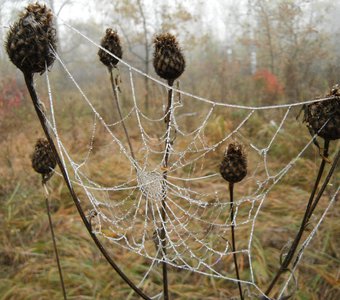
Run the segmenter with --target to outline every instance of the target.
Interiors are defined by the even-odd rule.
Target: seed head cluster
[[[335,85],[325,97],[329,97],[332,98],[324,101],[320,101],[312,103],[306,106],[304,110],[304,120],[311,134],[312,135],[316,134],[326,140],[335,140],[340,138],[340,89],[339,85]]]
[[[45,64],[49,67],[54,61],[55,57],[51,48],[56,49],[57,38],[56,37],[56,31],[53,25],[53,15],[50,9],[38,3],[29,4],[21,15],[18,21],[12,25],[8,33],[6,43],[6,50],[11,61],[24,73],[43,73],[46,67]]]
[[[246,155],[241,144],[235,143],[229,144],[222,161],[220,167],[220,172],[223,178],[230,183],[236,183],[241,181],[246,176],[247,172],[247,160]]]
[[[116,31],[110,28],[107,28],[106,31],[105,35],[102,39],[101,42],[101,46],[113,54],[120,59],[122,58],[122,53],[123,55],[122,48],[120,43],[120,39]],[[116,66],[119,61],[117,59],[101,49],[99,49],[98,54],[100,61],[106,66],[110,68],[112,68]]]
[[[169,33],[165,33],[156,36],[154,40],[154,55],[153,62],[154,68],[157,74],[162,78],[168,80],[174,80],[178,78],[183,72],[185,68],[185,60],[181,50],[176,39],[176,37]]]
[[[41,174],[43,177],[43,182],[45,182],[50,178],[53,173],[53,171],[56,166],[56,160],[49,143],[48,140],[42,138],[37,140],[34,150],[31,156],[32,163],[32,167],[36,172]]]

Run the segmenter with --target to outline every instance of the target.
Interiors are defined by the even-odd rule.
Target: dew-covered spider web
[[[169,128],[165,123],[165,112],[169,87],[165,83],[145,74],[124,61],[120,59],[116,90],[123,113],[123,119],[109,113],[115,110],[109,79],[98,87],[105,99],[86,86],[81,86],[79,78],[82,66],[72,67],[56,52],[56,63],[67,78],[67,84],[74,92],[74,96],[68,100],[75,109],[63,109],[64,99],[60,99],[57,93],[52,72],[45,72],[48,96],[44,102],[46,116],[70,180],[75,188],[84,207],[88,209],[88,216],[95,234],[106,239],[111,243],[150,260],[150,268],[143,279],[164,260],[171,267],[229,280],[236,281],[230,235],[231,225],[235,226],[238,258],[248,271],[242,273],[241,282],[246,286],[255,288],[257,293],[264,294],[257,282],[253,258],[254,236],[258,220],[270,195],[277,192],[281,182],[294,173],[300,160],[313,144],[313,140],[303,124],[295,118],[303,105],[313,101],[266,106],[251,106],[231,104],[225,101],[208,99],[184,92],[185,80],[173,88]],[[233,140],[242,143],[246,148],[248,163],[248,173],[243,181],[235,185],[234,218],[230,218],[230,202],[228,185],[219,174],[219,166],[226,148]],[[299,260],[331,207],[339,191],[337,186],[318,220],[303,242],[298,256]],[[151,108],[146,112],[143,102],[145,96],[140,90],[145,76],[149,81],[153,92],[150,98]],[[82,37],[85,45],[95,54],[100,45],[68,24],[68,30]],[[293,148],[287,141],[294,127],[303,132]],[[281,289],[281,294],[285,293],[294,276],[290,276]],[[124,121],[133,149],[132,153],[122,126]],[[163,166],[169,148],[168,167]],[[280,151],[286,153],[278,161]],[[69,120],[67,124],[62,121],[66,116]],[[166,207],[163,211],[162,198]],[[81,119],[77,113],[82,113]]]

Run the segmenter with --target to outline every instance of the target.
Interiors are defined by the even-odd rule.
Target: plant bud
[[[51,47],[55,50],[57,41],[56,36],[56,31],[53,25],[53,15],[50,9],[38,3],[36,3],[27,5],[25,12],[22,13],[18,21],[11,26],[6,39],[6,50],[11,61],[24,73],[43,73],[47,67],[51,66],[55,59],[54,53],[52,52]]]
[[[120,59],[122,58],[122,48],[120,43],[120,39],[117,33],[117,32],[110,28],[108,28],[107,27],[105,36],[102,38],[101,42],[101,46],[113,54]],[[99,49],[98,54],[100,61],[106,66],[110,68],[112,68],[116,66],[119,61],[117,59],[101,49]]]
[[[56,160],[49,143],[48,140],[44,139],[38,139],[35,146],[34,151],[31,157],[32,161],[32,166],[34,170],[38,173],[42,174],[43,178],[43,181],[46,182],[51,176],[53,171],[56,166]]]
[[[340,138],[340,89],[338,85],[334,85],[331,90],[325,97],[332,97],[331,99],[323,101],[315,102],[305,106],[304,113],[304,122],[306,122],[307,127],[312,135],[316,134],[326,140],[335,140]]]
[[[154,40],[154,44],[155,48],[154,53],[153,63],[156,73],[162,78],[168,80],[174,80],[178,78],[183,72],[185,68],[185,60],[180,48],[176,39],[173,35],[169,33],[157,35]]]
[[[242,145],[235,143],[231,143],[228,147],[220,166],[220,172],[223,178],[230,183],[235,183],[239,182],[246,176],[247,172],[247,161],[245,153],[244,153]]]

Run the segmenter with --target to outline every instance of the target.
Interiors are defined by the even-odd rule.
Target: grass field
[[[45,203],[47,190],[68,299],[131,300],[139,298],[109,265],[93,242],[95,234],[128,277],[151,299],[162,299],[163,280],[160,236],[166,236],[167,254],[170,299],[189,300],[241,299],[235,279],[239,269],[245,299],[261,299],[280,267],[299,229],[320,165],[326,164],[322,184],[340,148],[340,140],[331,141],[328,160],[323,160],[303,120],[302,105],[280,106],[321,97],[338,81],[338,44],[336,22],[330,22],[332,6],[324,1],[259,1],[221,6],[222,16],[212,16],[211,3],[188,8],[179,1],[168,5],[141,1],[119,1],[99,3],[96,18],[82,21],[76,17],[67,25],[60,18],[52,25],[53,14],[38,4],[30,5],[18,23],[8,27],[23,1],[4,1],[0,10],[5,49],[12,62],[25,73],[26,81],[34,71],[34,84],[42,103],[40,108],[52,125],[50,129],[80,202],[93,230],[88,234],[72,198],[58,166],[44,190],[40,176],[32,170],[31,156],[36,140],[44,135],[21,74],[0,51],[0,300],[63,299]],[[294,276],[281,300],[340,300],[340,224],[339,189],[340,169],[338,164],[314,212],[306,222],[300,246],[317,229],[296,269],[292,269],[297,253],[270,293],[276,299],[292,272]],[[228,185],[220,175],[221,160],[231,141],[243,144],[247,158],[247,177],[234,185]],[[108,74],[117,62],[103,60],[106,54],[97,50],[103,25],[113,22],[121,35],[111,29],[102,41],[114,42],[110,51],[123,58],[110,81]],[[137,71],[134,66],[171,85],[176,77],[175,88],[200,96],[176,92],[169,99],[167,87]],[[218,17],[226,32],[224,38],[217,29]],[[234,225],[238,264],[233,256]],[[115,101],[120,103],[124,118],[122,122]],[[158,31],[177,32],[176,38],[170,34],[157,35]],[[57,15],[66,7],[74,1],[64,1]],[[120,91],[112,95],[112,87],[118,84]],[[315,105],[316,114],[320,117],[319,106]],[[337,89],[330,95],[340,97]],[[234,201],[230,190],[235,187]]]
[[[0,135],[0,241],[0,299],[62,299],[58,273],[54,257],[43,193],[39,177],[31,167],[30,155],[37,138],[43,134],[30,101],[25,94],[25,102],[19,107],[8,111],[1,116]],[[68,299],[138,299],[109,266],[96,248],[85,229],[61,177],[56,175],[48,183],[55,230],[65,281]],[[270,192],[257,220],[252,249],[254,274],[259,287],[265,289],[278,267],[281,250],[295,235],[299,227],[313,182],[321,159],[315,146],[310,146],[286,177]],[[340,243],[340,207],[337,199],[305,253],[296,273],[298,288],[292,299],[325,299],[334,300],[340,298],[340,259],[339,255]],[[169,282],[171,299],[238,299],[237,285],[231,282],[170,267]],[[73,153],[87,144],[89,128],[81,126],[90,122],[91,114],[71,101],[80,95],[61,89],[57,98],[63,99],[58,112],[62,122],[61,128]],[[295,149],[300,149],[310,138],[306,127],[292,115],[285,124],[284,131],[271,149],[269,167],[273,172],[296,155]],[[106,156],[104,150],[108,142],[99,129],[93,151],[93,159],[89,163],[90,172],[102,183],[112,183],[117,175],[124,177],[124,170],[129,170],[128,166],[119,164],[119,159]],[[140,282],[151,261],[103,240],[115,260],[135,283]],[[275,131],[268,124],[271,119],[280,120],[282,112],[268,116],[257,114],[242,131],[243,140],[251,138],[264,145]],[[220,140],[226,130],[230,130],[243,117],[236,114],[217,111],[207,125],[207,138],[214,142]],[[307,228],[307,234],[314,227],[339,183],[340,170],[338,166],[335,174]],[[161,265],[157,265],[141,287],[150,296],[160,292],[162,284]],[[102,91],[89,85],[88,89],[97,100],[106,96],[105,102],[98,104],[98,110],[111,116],[106,110],[110,98],[109,89]],[[217,173],[223,150],[222,146],[206,162],[206,167]],[[256,167],[259,158],[249,149],[249,165],[251,170]],[[241,278],[249,273],[247,262],[240,257]],[[138,145],[138,134],[132,129],[131,135],[133,144]],[[331,158],[340,145],[334,141],[331,145]],[[234,273],[232,261],[228,260],[225,265]],[[215,180],[211,188],[221,187],[221,181]],[[119,165],[121,170],[116,174],[111,165]],[[236,242],[240,245],[248,242],[241,237]],[[84,210],[89,211],[90,205],[83,201]],[[241,187],[238,196],[247,191]],[[116,131],[122,140],[125,136]]]

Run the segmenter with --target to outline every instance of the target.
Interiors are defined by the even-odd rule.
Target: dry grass
[[[61,299],[60,285],[51,242],[40,179],[31,169],[29,156],[36,139],[41,136],[41,130],[30,105],[26,105],[17,111],[10,113],[1,121],[0,134],[3,137],[0,142],[0,234],[0,300],[43,299]],[[107,264],[101,256],[84,228],[63,182],[60,177],[54,176],[49,183],[55,228],[68,297],[70,299],[137,299],[128,287]],[[253,246],[253,265],[258,285],[264,289],[268,284],[278,267],[281,249],[297,232],[320,159],[312,148],[298,161],[297,165],[270,194],[257,220]],[[292,299],[327,299],[331,300],[340,298],[339,266],[340,230],[340,208],[338,202],[333,207],[310,246],[306,251],[297,273],[299,289]],[[237,285],[230,282],[204,276],[170,267],[169,282],[172,299],[231,299],[238,296]],[[287,161],[296,155],[295,149],[306,141],[294,133],[301,127],[297,122],[288,122],[284,132],[271,150],[271,155],[276,158],[269,162],[271,170],[278,169],[283,161]],[[85,146],[89,133],[89,129],[80,130],[79,124],[89,122],[92,116],[72,102],[61,107],[66,113],[71,106],[75,116],[65,119],[60,130],[65,131],[74,145]],[[92,159],[88,165],[97,164],[97,168],[90,170],[100,179],[102,184],[112,184],[112,166],[119,162],[118,158],[108,158],[103,150],[110,142],[97,133]],[[115,259],[136,284],[148,268],[150,261],[112,245],[106,244],[110,248]],[[223,117],[215,117],[207,126],[210,142],[219,141],[223,136],[223,131],[233,129],[233,120],[239,120],[243,117],[229,113]],[[250,135],[265,146],[266,136],[270,137],[274,131],[260,115],[252,119],[248,127],[249,132],[242,132],[243,138]],[[161,266],[154,269],[141,288],[148,294],[154,294],[161,291]],[[333,181],[319,205],[315,218],[311,219],[310,229],[316,222],[338,182],[340,172],[338,168]],[[206,164],[207,172],[216,172],[223,148],[219,147]],[[248,261],[239,255],[241,278],[249,276]],[[249,157],[250,165],[259,158],[252,152]],[[120,173],[113,179],[118,182],[127,177]],[[216,180],[212,184],[223,188],[220,181]],[[240,194],[247,191],[245,187],[235,191]],[[70,94],[62,97],[71,99],[77,96]],[[245,244],[241,237],[237,244]],[[137,143],[134,138],[136,132],[132,132],[132,139]],[[188,122],[188,129],[193,124]],[[130,168],[121,166],[122,170]],[[334,152],[335,143],[331,146]],[[232,266],[231,259],[228,264]]]

